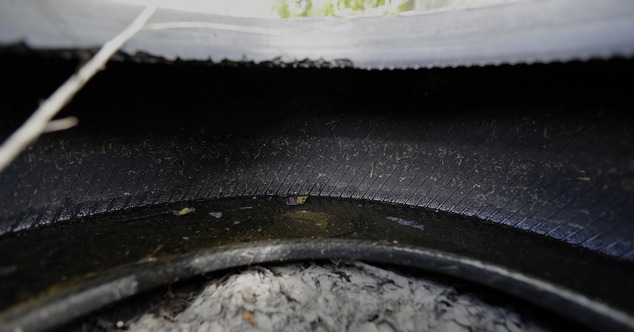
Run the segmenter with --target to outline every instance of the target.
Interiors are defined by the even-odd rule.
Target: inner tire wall
[[[300,194],[314,196],[348,197],[425,207],[482,218],[551,237],[633,261],[634,168],[632,126],[626,111],[633,109],[627,82],[634,72],[631,59],[579,63],[401,71],[363,71],[348,69],[276,68],[248,65],[190,63],[154,64],[127,61],[110,63],[62,112],[80,118],[77,128],[44,135],[0,175],[0,234],[93,214],[160,203],[238,196]],[[12,82],[1,102],[0,137],[7,137],[76,67],[79,60],[29,54],[3,53],[0,65],[6,82]]]

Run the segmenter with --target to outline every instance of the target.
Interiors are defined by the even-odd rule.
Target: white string
[[[50,121],[96,73],[104,68],[107,61],[130,39],[143,28],[147,21],[157,9],[156,4],[150,4],[141,12],[129,26],[111,40],[105,43],[97,53],[46,100],[37,109],[26,121],[23,125],[14,132],[0,147],[0,173],[4,170],[27,146],[38,138],[42,133],[47,131],[68,129],[77,123],[77,119],[69,118],[58,120]]]

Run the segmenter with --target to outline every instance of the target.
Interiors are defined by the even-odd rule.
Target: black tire
[[[628,81],[634,72],[631,59],[580,63],[402,71],[286,69],[244,65],[192,63],[153,64],[128,61],[111,63],[63,111],[80,118],[80,125],[68,131],[45,134],[0,175],[0,232],[8,239],[24,230],[98,214],[160,204],[234,197],[302,195],[355,199],[415,206],[473,217],[536,235],[536,239],[554,238],[557,243],[580,246],[629,271],[634,256],[632,216],[634,212],[633,131],[628,111],[633,109]],[[0,132],[4,138],[34,109],[35,105],[75,69],[78,61],[52,56],[6,53],[0,62],[5,80],[12,83],[1,102]]]
[[[153,204],[225,197],[271,195],[302,195],[353,198],[424,207],[475,217],[540,234],[626,260],[634,260],[632,216],[634,209],[632,162],[633,142],[626,79],[633,69],[630,61],[616,61],[528,66],[417,71],[375,72],[332,70],[209,67],[202,65],[141,65],[115,62],[80,94],[64,112],[78,116],[82,125],[64,132],[45,135],[0,175],[0,233],[6,233],[83,216]],[[11,113],[3,118],[1,131],[6,137],[53,87],[74,69],[73,61],[9,58],[3,61],[3,72],[12,72],[12,85],[2,108]],[[38,76],[46,69],[47,77]]]

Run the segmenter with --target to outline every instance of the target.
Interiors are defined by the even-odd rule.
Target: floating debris
[[[210,212],[209,215],[217,219],[221,218],[222,216],[222,212]]]
[[[172,213],[177,216],[180,216],[188,214],[195,211],[195,208],[191,207],[192,208],[187,208],[187,207],[180,210],[173,210]]]
[[[286,197],[286,204],[289,205],[301,205],[305,203],[308,197],[309,196],[289,196],[291,197]]]
[[[243,206],[245,207],[240,207],[239,210],[248,210],[253,209],[253,206]]]
[[[396,222],[401,225],[410,227],[422,230],[424,230],[424,225],[419,224],[415,222],[406,220],[400,218],[394,217],[388,217],[390,216],[386,217],[387,220]]]

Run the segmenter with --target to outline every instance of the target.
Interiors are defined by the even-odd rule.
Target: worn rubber
[[[289,69],[184,63],[167,65],[111,62],[63,112],[78,117],[81,123],[74,129],[44,135],[0,175],[0,234],[98,213],[163,203],[237,196],[302,194],[312,196],[347,197],[426,207],[480,218],[568,242],[626,260],[633,260],[634,170],[632,124],[627,112],[634,109],[627,83],[634,73],[631,59],[577,63],[385,72],[342,70]],[[76,68],[78,60],[4,52],[0,64],[5,82],[11,82],[1,101],[0,137],[5,137]]]

